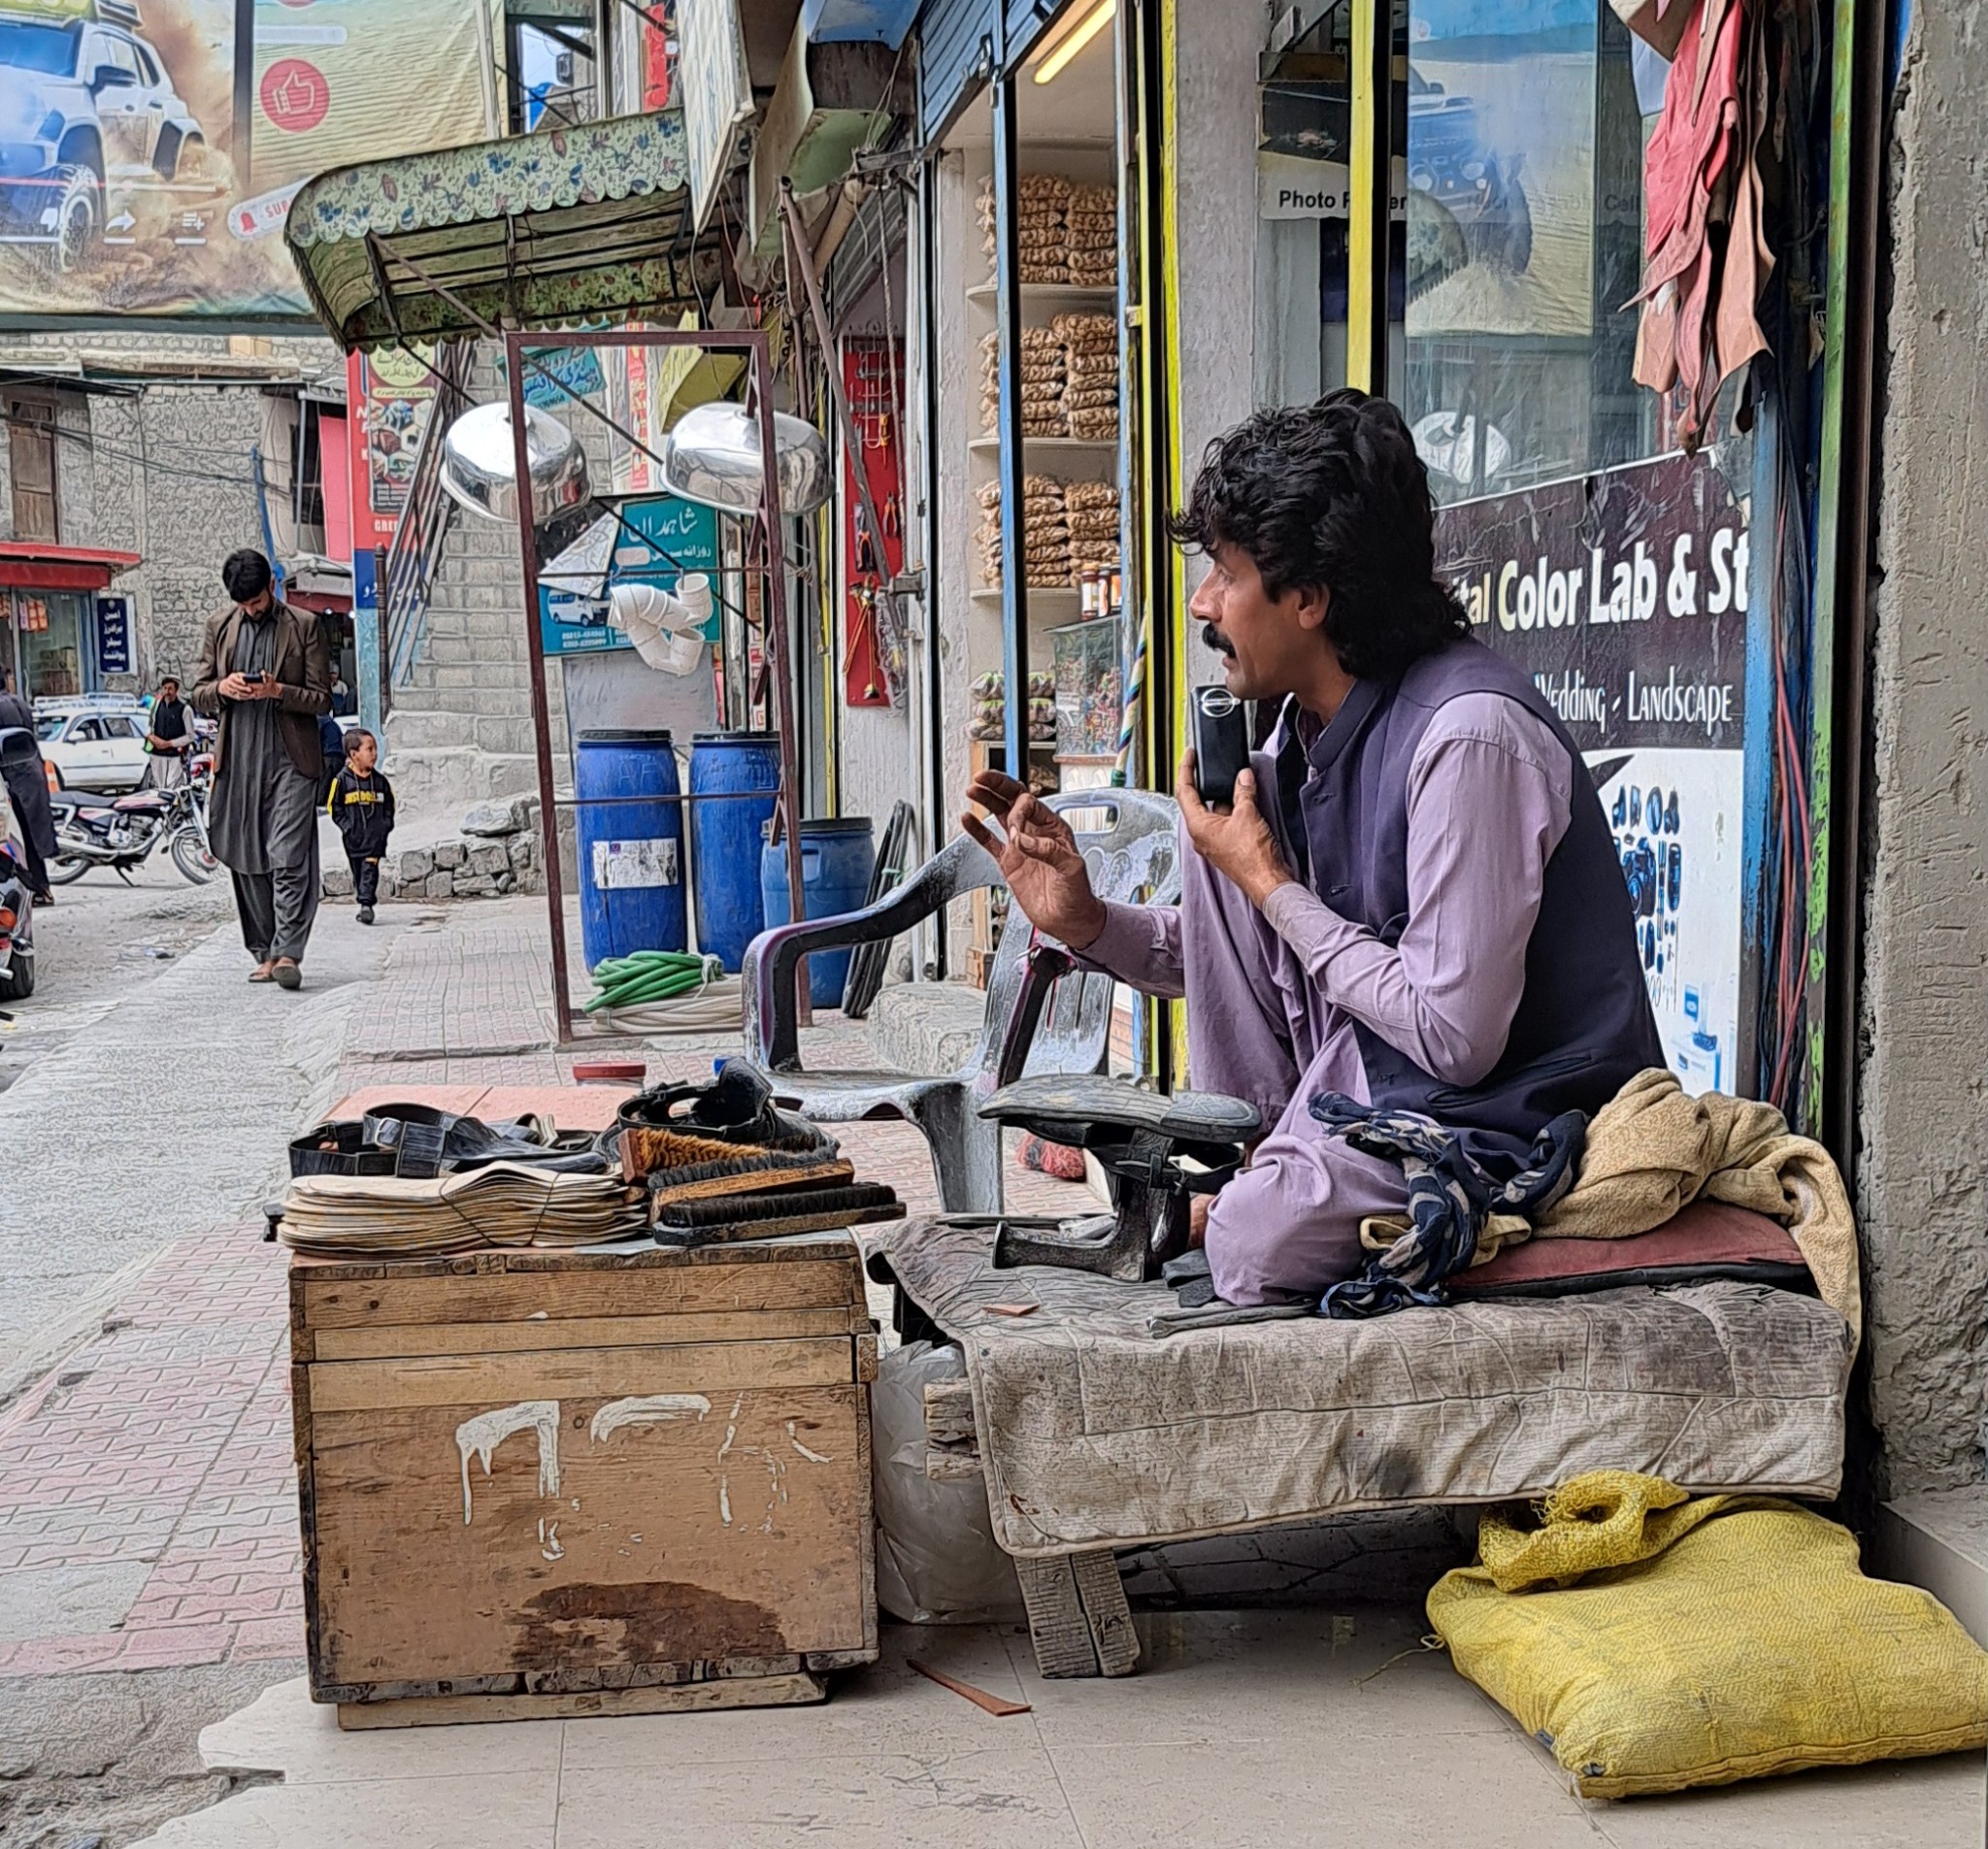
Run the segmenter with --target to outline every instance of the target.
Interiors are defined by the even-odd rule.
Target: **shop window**
[[[46,401],[15,398],[7,400],[12,496],[13,534],[16,539],[52,543],[59,540],[55,461],[55,406]]]
[[[84,601],[79,594],[66,592],[17,592],[14,597],[14,616],[24,677],[21,690],[28,698],[78,696],[87,690],[83,646],[85,636]]]
[[[1507,491],[1646,458],[1664,446],[1654,397],[1632,382],[1641,235],[1640,156],[1646,130],[1628,33],[1602,0],[1411,0],[1408,35],[1405,351],[1397,387],[1441,503]]]
[[[315,401],[304,403],[298,424],[294,512],[299,547],[322,554],[326,551],[323,467],[319,422],[321,408]]]
[[[538,129],[573,126],[599,116],[593,26],[558,17],[528,17],[521,7],[509,17],[507,85],[513,133],[530,133]]]
[[[1272,306],[1268,340],[1258,355],[1257,395],[1265,403],[1305,403],[1346,383],[1350,176],[1349,7],[1337,3],[1280,49],[1261,91],[1258,149],[1259,284]],[[1393,101],[1394,193],[1389,257],[1389,319],[1397,347],[1406,303],[1407,230],[1402,179],[1408,98],[1398,82]],[[1399,397],[1399,352],[1389,377],[1392,391]],[[1397,38],[1406,30],[1406,13],[1396,4]],[[1407,66],[1398,60],[1398,76],[1406,80]]]
[[[626,0],[625,4],[610,9],[613,98],[616,114],[648,113],[671,106],[678,43],[675,0]]]

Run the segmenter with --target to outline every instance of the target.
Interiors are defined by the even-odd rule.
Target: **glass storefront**
[[[1642,225],[1641,150],[1661,99],[1662,64],[1652,85],[1612,10],[1592,0],[1412,0],[1408,10],[1406,134],[1408,261],[1400,399],[1441,502],[1499,492],[1638,461],[1671,447],[1655,396],[1633,381]]]
[[[1437,562],[1484,644],[1517,659],[1588,756],[1637,910],[1638,944],[1670,1063],[1690,1089],[1752,1087],[1755,1048],[1742,934],[1744,844],[1762,826],[1747,810],[1748,682],[1755,442],[1731,428],[1737,380],[1696,454],[1683,454],[1666,399],[1635,381],[1644,219],[1643,149],[1661,112],[1668,65],[1627,32],[1606,0],[1398,0],[1394,8],[1387,388],[1413,431],[1438,507]],[[1345,382],[1349,289],[1351,8],[1343,0],[1276,55],[1262,88],[1258,136],[1259,285],[1269,290],[1276,350],[1256,380],[1260,399],[1298,402]]]
[[[8,647],[0,653],[0,664],[12,668],[17,691],[27,699],[72,697],[84,693],[91,685],[89,598],[82,592],[16,589],[2,592],[9,614]]]

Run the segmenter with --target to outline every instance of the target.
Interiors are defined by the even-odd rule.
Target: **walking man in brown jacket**
[[[214,852],[231,872],[244,941],[256,965],[249,981],[272,981],[291,991],[301,986],[300,965],[315,913],[320,887],[316,819],[324,770],[317,719],[331,705],[329,646],[316,618],[276,599],[270,563],[260,552],[243,548],[226,559],[221,576],[232,606],[208,618],[190,698],[197,712],[220,720],[209,825]]]

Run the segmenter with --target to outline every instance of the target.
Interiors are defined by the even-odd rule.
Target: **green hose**
[[[677,951],[642,951],[618,958],[604,959],[593,971],[597,994],[583,1006],[586,1012],[647,1006],[699,993],[721,974],[721,966],[716,958]]]

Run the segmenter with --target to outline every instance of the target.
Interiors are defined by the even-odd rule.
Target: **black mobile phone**
[[[1190,702],[1196,767],[1196,788],[1204,804],[1225,807],[1233,801],[1236,777],[1249,763],[1245,704],[1220,683],[1194,687]]]
[[[268,677],[264,671],[251,671],[244,674],[243,678],[248,684],[256,685],[264,684]]]

